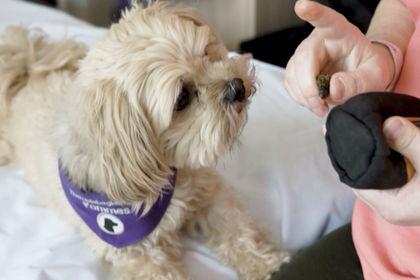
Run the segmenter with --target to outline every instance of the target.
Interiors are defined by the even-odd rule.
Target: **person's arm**
[[[397,189],[381,191],[379,190],[355,190],[356,195],[373,209],[383,218],[391,223],[399,225],[420,225],[420,179],[417,172],[407,184],[402,187]],[[366,35],[370,41],[381,40],[389,42],[399,48],[404,55],[415,28],[411,15],[405,5],[400,0],[382,0],[379,4],[372,19],[371,23]],[[401,153],[412,162],[416,170],[420,170],[420,130],[404,118],[394,117],[387,120],[384,124],[384,133],[387,138],[390,145],[393,149]],[[388,47],[381,44],[374,43],[375,47],[381,50],[388,59],[388,68],[393,71],[394,63]],[[399,72],[400,69],[395,69],[392,76]]]
[[[378,5],[373,16],[366,35],[369,40],[385,40],[390,42],[397,46],[404,53],[415,28],[411,14],[405,5],[399,0],[381,0]]]
[[[375,41],[386,41],[396,46],[401,52],[403,57],[415,28],[411,15],[406,6],[399,0],[382,0],[378,4],[366,35],[369,40],[374,42],[373,44],[382,52],[387,59],[388,68],[391,74],[390,75],[394,80],[398,78],[396,75],[400,70],[394,68],[402,65],[395,65],[389,47],[381,43],[375,43]]]

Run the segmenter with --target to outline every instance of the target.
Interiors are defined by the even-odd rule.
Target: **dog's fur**
[[[150,280],[173,279],[188,279],[183,261],[179,233],[182,226],[187,233],[201,240],[237,271],[241,279],[264,279],[279,268],[286,255],[278,253],[265,238],[242,206],[234,191],[211,167],[219,156],[235,144],[247,119],[247,107],[255,89],[255,72],[246,55],[236,58],[228,58],[227,53],[218,36],[194,10],[157,2],[144,7],[136,5],[124,15],[90,51],[70,39],[51,44],[42,32],[18,27],[9,27],[2,36],[4,44],[0,46],[0,163],[8,162],[25,170],[25,179],[36,189],[39,196],[67,222],[81,231],[97,255],[112,264],[118,279],[139,279]],[[117,202],[129,204],[137,211],[143,203],[146,212],[157,199],[171,172],[170,165],[179,168],[174,194],[169,207],[158,227],[144,240],[120,250],[102,241],[84,223],[67,202],[59,180],[57,165],[59,158],[72,181],[83,189],[104,193]],[[235,78],[243,79],[247,97],[241,102],[226,102],[225,97],[230,81]],[[183,88],[190,92],[190,102],[184,110],[176,110],[177,98]]]

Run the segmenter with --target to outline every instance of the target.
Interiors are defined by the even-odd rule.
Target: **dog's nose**
[[[233,80],[228,83],[227,88],[228,86],[227,91],[225,96],[225,100],[229,102],[242,102],[245,98],[245,89],[244,84],[242,79],[238,78],[234,78]]]

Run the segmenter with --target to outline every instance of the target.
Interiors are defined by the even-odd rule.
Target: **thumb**
[[[352,97],[358,94],[366,92],[375,91],[379,89],[385,89],[387,85],[385,84],[384,80],[379,76],[369,67],[360,67],[354,71],[342,72],[338,72],[332,75],[330,85],[330,95],[329,97],[332,104],[340,104]]]
[[[420,130],[412,123],[406,119],[399,117],[392,117],[387,119],[384,123],[383,130],[385,136],[391,148],[396,151],[400,153],[408,159],[413,165],[416,170],[420,171]]]

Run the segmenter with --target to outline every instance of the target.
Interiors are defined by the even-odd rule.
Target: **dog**
[[[23,169],[26,181],[36,190],[38,196],[72,227],[79,230],[98,257],[110,263],[117,279],[164,280],[189,279],[182,258],[182,247],[179,234],[181,230],[199,240],[220,256],[221,260],[235,269],[239,277],[246,280],[267,279],[288,259],[288,254],[277,250],[267,239],[250,217],[234,189],[221,178],[212,167],[219,157],[234,147],[247,120],[247,108],[256,89],[256,73],[248,55],[229,58],[219,36],[195,10],[161,1],[136,4],[121,17],[91,49],[72,40],[66,39],[53,43],[39,30],[31,30],[21,27],[8,27],[2,37],[4,43],[0,47],[0,161]]]

